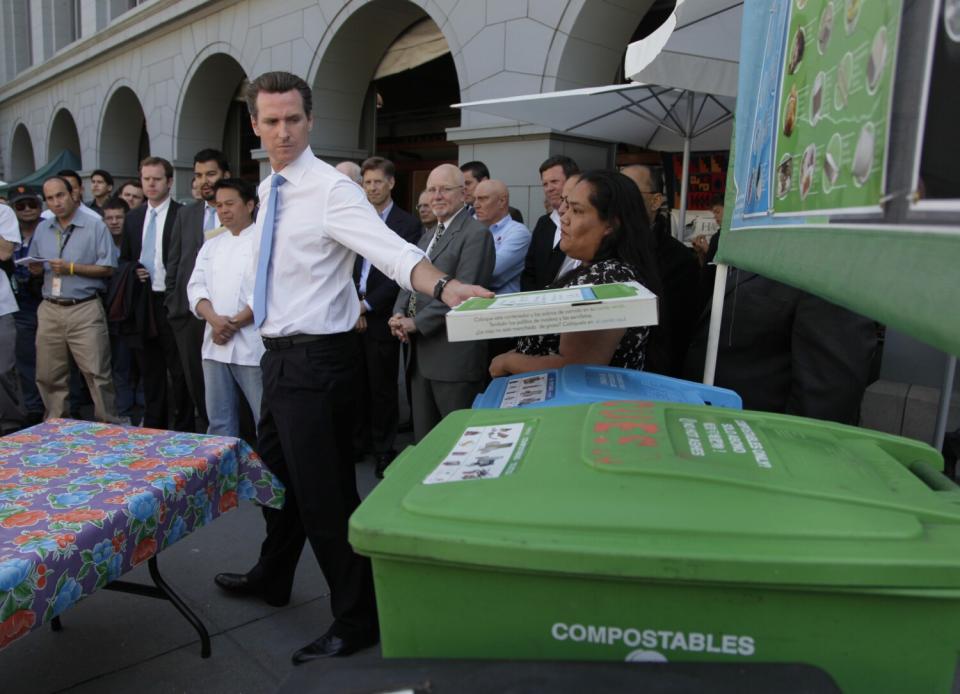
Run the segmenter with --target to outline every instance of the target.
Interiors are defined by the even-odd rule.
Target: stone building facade
[[[101,167],[122,177],[135,175],[137,156],[146,152],[172,160],[177,171],[176,196],[188,197],[193,152],[205,147],[221,147],[227,129],[240,127],[230,116],[244,80],[269,70],[288,70],[305,77],[314,89],[313,151],[331,161],[363,158],[374,148],[362,133],[371,80],[385,52],[408,27],[427,17],[437,25],[450,51],[461,102],[609,83],[617,77],[628,42],[654,0],[6,0],[0,22],[4,46],[0,59],[0,142],[2,177],[9,181],[30,172],[66,147],[80,155],[83,175]],[[588,167],[613,164],[612,145],[566,137],[546,129],[471,112],[462,112],[459,126],[445,128],[461,162],[480,158],[510,187],[513,204],[534,218],[543,210],[537,166],[548,155],[566,153]],[[254,145],[252,156],[264,170],[263,154]]]

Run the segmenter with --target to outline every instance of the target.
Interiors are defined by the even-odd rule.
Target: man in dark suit
[[[138,263],[136,273],[141,282],[149,284],[153,311],[153,322],[134,338],[131,344],[144,387],[145,407],[143,426],[168,429],[167,415],[168,407],[167,371],[171,376],[173,392],[174,420],[172,428],[181,431],[195,431],[193,404],[188,391],[164,301],[166,266],[169,260],[172,231],[180,205],[170,197],[170,189],[173,179],[173,168],[169,161],[158,157],[147,157],[140,163],[140,176],[147,204],[131,210],[125,217],[120,250],[120,261]]]
[[[560,233],[560,219],[559,210],[562,200],[562,190],[567,178],[579,172],[579,168],[572,158],[562,155],[557,155],[549,158],[542,163],[539,170],[547,204],[552,208],[551,212],[540,217],[533,230],[531,241],[525,260],[525,265],[521,279],[521,291],[532,291],[542,289],[559,276],[576,265],[559,249]]]
[[[376,473],[379,477],[395,456],[394,443],[397,434],[399,414],[398,399],[399,343],[391,334],[387,324],[399,290],[398,286],[364,258],[357,257],[354,269],[354,279],[361,305],[361,313],[357,326],[362,346],[362,383],[361,410],[357,418],[359,446],[354,449],[358,453],[371,450],[376,460]],[[387,226],[408,242],[417,243],[423,228],[418,220],[395,204],[391,196],[395,181],[395,166],[390,160],[380,157],[372,157],[363,162],[361,169],[362,183],[368,199]]]
[[[449,310],[442,302],[427,294],[401,291],[394,306],[394,314],[390,321],[391,332],[398,338],[412,343],[413,349],[410,369],[413,419],[415,440],[419,441],[445,416],[454,410],[469,408],[474,398],[483,388],[487,367],[487,346],[485,341],[448,342],[444,317]],[[463,174],[456,166],[445,164],[434,169],[428,178],[426,189],[439,224],[435,233],[421,237],[419,246],[425,250],[431,262],[442,271],[466,282],[487,285],[495,265],[495,250],[492,236],[487,228],[466,213],[463,196]]]
[[[858,421],[860,403],[865,389],[869,384],[872,360],[878,345],[876,322],[801,290],[748,271],[731,268],[726,287],[714,384],[735,390],[742,397],[745,408],[817,418],[855,425]],[[686,361],[685,376],[695,381],[702,378],[710,316],[709,306],[701,319]]]
[[[214,184],[221,179],[230,177],[230,171],[225,156],[217,150],[203,149],[194,156],[194,180],[197,184],[202,199],[185,206],[178,212],[171,234],[165,280],[165,304],[168,318],[178,350],[187,387],[198,416],[197,429],[206,433],[207,421],[201,353],[205,322],[196,318],[189,309],[186,290],[206,234],[221,226],[214,205],[215,197]]]

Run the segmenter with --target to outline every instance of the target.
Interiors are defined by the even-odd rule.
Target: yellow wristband
[[[74,262],[71,262],[70,265],[70,275],[74,275]]]

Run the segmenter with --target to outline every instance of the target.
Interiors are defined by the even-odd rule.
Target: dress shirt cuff
[[[362,302],[362,304],[366,310],[366,312],[372,312],[373,310],[371,306],[368,301],[364,299]]]
[[[411,282],[412,273],[415,266],[426,257],[425,251],[412,244],[407,243],[395,261],[393,279],[399,284],[401,288],[410,291],[415,291]]]

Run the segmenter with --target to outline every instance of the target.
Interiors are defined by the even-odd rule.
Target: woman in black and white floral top
[[[637,281],[660,297],[661,285],[654,257],[654,243],[648,219],[636,186],[628,177],[614,171],[594,171],[567,179],[561,211],[561,231],[560,248],[567,256],[581,261],[581,265],[558,279],[550,288],[629,281]],[[519,338],[516,350],[496,356],[489,367],[493,377],[559,367],[569,364],[598,364],[642,370],[647,365],[651,328],[640,327],[541,335]]]

